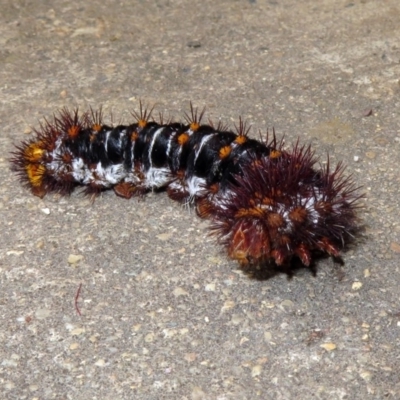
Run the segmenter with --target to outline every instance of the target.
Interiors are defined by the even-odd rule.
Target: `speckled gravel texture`
[[[400,399],[400,195],[400,4],[398,0],[210,1],[169,0],[143,1],[60,1],[2,0],[0,7],[0,87],[1,157],[0,216],[1,222],[0,293],[0,399],[190,399]],[[195,213],[168,199],[167,195],[151,193],[142,201],[121,199],[107,191],[93,203],[77,191],[68,199],[50,195],[41,200],[29,194],[9,168],[8,158],[14,143],[27,138],[43,116],[51,116],[59,107],[100,107],[117,122],[130,120],[130,112],[137,108],[139,99],[178,119],[188,109],[190,99],[199,107],[207,106],[209,117],[234,125],[240,115],[253,125],[252,136],[273,128],[289,142],[311,143],[323,162],[344,160],[355,181],[364,187],[366,197],[361,215],[366,226],[354,245],[343,255],[344,267],[327,258],[319,262],[316,277],[308,270],[299,270],[292,279],[282,274],[265,281],[248,279],[208,235],[208,222],[198,219]],[[82,315],[77,314],[74,301],[81,284],[77,303]]]

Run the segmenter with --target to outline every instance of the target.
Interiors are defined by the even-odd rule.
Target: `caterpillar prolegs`
[[[202,124],[204,110],[200,112],[191,105],[184,122],[164,122],[161,115],[158,121],[152,118],[152,110],[144,109],[140,103],[140,111],[133,114],[135,122],[129,125],[111,126],[104,124],[101,110],[81,113],[76,110],[61,109],[53,118],[42,123],[31,140],[21,143],[13,154],[12,161],[15,169],[34,195],[42,197],[49,192],[69,194],[79,185],[84,187],[87,194],[95,195],[106,189],[113,189],[117,195],[127,198],[145,194],[148,190],[165,189],[172,199],[193,204],[199,216],[211,218],[211,228],[232,259],[237,260],[243,268],[276,266],[286,269],[294,259],[299,259],[304,266],[310,266],[314,255],[323,253],[336,257],[352,236],[357,226],[356,212],[359,196],[351,177],[345,177],[343,163],[332,169],[328,160],[324,167],[318,166],[316,158],[310,147],[297,144],[288,150],[275,137],[258,140],[249,137],[247,125],[240,120],[235,132],[222,125]]]

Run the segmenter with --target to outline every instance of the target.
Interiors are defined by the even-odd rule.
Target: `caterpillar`
[[[104,190],[113,189],[116,194],[127,199],[142,195],[151,190],[165,189],[171,199],[195,206],[198,216],[211,219],[211,230],[231,258],[238,261],[243,269],[276,267],[286,271],[295,260],[309,268],[316,256],[323,254],[339,258],[341,249],[347,245],[357,230],[357,212],[360,196],[351,176],[345,177],[343,162],[332,168],[328,159],[324,166],[317,165],[317,159],[312,147],[295,143],[291,149],[285,149],[283,140],[278,141],[275,134],[257,140],[249,137],[249,129],[243,119],[232,131],[222,124],[203,124],[204,108],[200,113],[190,102],[190,111],[183,122],[165,121],[162,115],[157,120],[152,117],[153,109],[144,108],[140,102],[140,110],[131,114],[135,120],[132,124],[112,126],[104,123],[102,110],[82,112],[65,108],[56,113],[51,120],[45,119],[34,132],[33,138],[18,145],[12,155],[11,162],[23,183],[37,196],[42,197],[53,191],[67,196],[78,186],[82,186],[86,194],[95,196]]]

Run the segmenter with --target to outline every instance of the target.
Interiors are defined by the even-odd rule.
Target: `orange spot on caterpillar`
[[[243,135],[238,135],[234,141],[236,143],[240,145],[245,143],[247,140],[247,136]]]
[[[304,207],[300,207],[300,206],[295,208],[289,212],[289,218],[292,222],[302,224],[307,218],[308,213],[306,209]]]
[[[190,129],[193,131],[197,131],[199,129],[200,125],[198,122],[192,122],[190,125]]]
[[[101,125],[96,123],[96,125],[95,123],[92,127],[93,131],[98,132],[100,132],[102,128],[102,127]]]
[[[141,119],[138,122],[138,126],[141,128],[145,128],[148,122],[147,120]]]
[[[131,141],[133,142],[137,140],[139,136],[138,132],[136,131],[134,131],[131,135]]]
[[[179,145],[182,146],[189,140],[189,134],[185,132],[185,133],[180,134],[177,139]]]
[[[68,128],[67,132],[68,136],[72,139],[74,139],[78,136],[80,131],[80,127],[77,125],[75,125]]]
[[[284,224],[284,218],[279,213],[275,213],[272,212],[268,213],[267,219],[269,227],[275,229],[282,227]]]
[[[219,151],[219,157],[220,159],[224,159],[228,157],[230,154],[232,150],[231,146],[223,146]]]
[[[279,158],[282,154],[282,152],[278,150],[271,150],[269,157],[272,159],[274,159]]]

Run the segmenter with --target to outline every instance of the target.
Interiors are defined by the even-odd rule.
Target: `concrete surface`
[[[2,0],[0,7],[0,85],[1,159],[0,214],[2,229],[0,260],[1,296],[0,398],[5,399],[357,399],[400,399],[400,270],[399,179],[400,113],[400,4],[398,0],[359,0],[201,1],[174,0],[140,1],[58,1]],[[316,277],[304,269],[290,280],[282,274],[267,281],[252,280],[242,274],[207,234],[207,223],[161,194],[148,196],[144,201],[125,201],[108,192],[92,203],[77,192],[68,199],[51,195],[40,201],[23,188],[9,169],[8,158],[14,144],[29,136],[30,128],[62,106],[103,107],[116,121],[127,120],[140,99],[176,117],[188,110],[189,100],[209,110],[208,115],[232,124],[240,115],[253,124],[253,135],[272,127],[290,143],[298,139],[311,143],[324,162],[328,151],[333,162],[344,161],[367,195],[362,216],[367,227],[354,246],[345,255],[343,268],[328,259],[320,261]],[[82,315],[78,315],[73,301],[81,284],[78,302]]]

